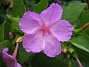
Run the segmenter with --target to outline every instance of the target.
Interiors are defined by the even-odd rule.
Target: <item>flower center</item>
[[[48,32],[48,29],[46,28],[42,28],[43,32],[46,33]]]

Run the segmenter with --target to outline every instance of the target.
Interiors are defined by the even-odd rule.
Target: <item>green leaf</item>
[[[83,31],[89,36],[89,28],[88,28]]]
[[[31,58],[33,55],[33,53],[29,52],[29,53],[25,51],[21,44],[19,45],[18,58],[20,63],[23,64],[25,62],[30,60],[31,62]],[[29,57],[30,57],[30,58],[29,59]]]
[[[74,49],[70,47],[69,46],[68,51],[71,53],[75,52],[74,51]]]
[[[78,56],[79,59],[83,66],[84,67],[89,67],[89,55],[85,55],[85,54],[77,50]]]
[[[71,43],[78,48],[85,51],[89,53],[89,36],[84,32],[82,32],[81,35],[74,37],[71,39]]]
[[[47,8],[48,4],[48,1],[50,0],[41,0],[36,6],[34,9],[34,10],[36,13],[40,13]]]
[[[5,40],[1,42],[0,43],[0,55],[1,53],[3,48],[5,47],[9,47],[10,43],[9,40]]]
[[[84,9],[86,5],[85,3],[79,3],[77,4],[71,4],[67,6],[64,6],[63,10],[65,10],[63,12],[62,19],[67,20],[71,23],[74,24],[76,20],[77,20],[81,13]]]
[[[56,57],[52,58],[48,57],[43,53],[37,53],[39,54],[35,54],[32,59],[32,63],[33,67],[68,67],[68,59],[64,58],[63,54],[60,55]],[[72,61],[72,67],[78,67],[78,66],[75,60],[71,59]],[[40,63],[40,64],[39,65],[39,63]]]
[[[81,28],[84,24],[89,22],[89,10],[87,10],[83,12],[82,13],[79,18],[80,20],[80,26]]]
[[[4,30],[6,21],[5,21],[1,24],[0,29],[0,41],[1,43],[4,39]]]
[[[24,13],[25,12],[26,12],[25,6],[23,2],[23,0],[14,0],[13,3],[14,7],[13,5],[13,12],[15,15],[20,17],[21,18]]]
[[[58,60],[55,58],[50,58],[45,55],[46,54],[40,53],[39,54],[35,54],[35,55],[32,60],[32,65],[35,67],[63,67],[67,66],[67,63],[64,63],[59,60]],[[39,63],[40,63],[40,64],[39,65]]]
[[[69,52],[67,54],[67,58],[71,58],[69,57],[71,56]]]
[[[10,20],[12,23],[12,32],[15,32],[24,33],[20,30],[19,25],[19,19],[21,18],[17,17],[13,17],[9,15],[7,15]]]
[[[77,1],[77,0],[76,1],[74,0],[67,3],[70,4],[76,4],[81,3],[81,1]]]
[[[9,32],[11,31],[11,25],[9,21],[7,19],[5,24],[4,28],[5,26],[4,31],[4,40],[10,40]]]
[[[73,57],[76,59],[78,59],[78,55],[75,51],[73,54]]]
[[[6,39],[9,39],[9,27],[7,22],[6,21],[5,19],[4,22],[1,24],[0,29],[0,42],[1,42]]]

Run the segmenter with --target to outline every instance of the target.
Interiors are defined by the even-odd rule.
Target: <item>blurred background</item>
[[[6,18],[7,20],[6,14],[12,14],[13,15],[12,11],[13,5],[13,0],[0,0],[0,25]],[[67,5],[67,3],[74,2],[72,3],[77,3],[82,2],[89,3],[89,0],[49,0],[49,4],[50,3],[56,2],[62,5]],[[40,0],[23,0],[23,2],[25,5],[27,9],[28,10],[33,11],[33,10],[35,6]],[[88,7],[87,6],[87,8],[88,8]]]

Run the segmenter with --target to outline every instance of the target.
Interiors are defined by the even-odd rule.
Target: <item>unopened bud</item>
[[[13,36],[12,32],[9,32],[9,37],[11,41],[13,40]]]
[[[65,55],[67,52],[67,48],[63,48],[62,51]]]

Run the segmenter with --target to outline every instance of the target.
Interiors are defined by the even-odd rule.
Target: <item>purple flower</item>
[[[52,3],[47,9],[41,12],[41,14],[36,14],[38,13],[27,11],[28,12],[24,13],[23,18],[20,19],[19,24],[21,30],[26,33],[26,37],[25,35],[22,45],[23,43],[23,46],[27,52],[39,52],[43,50],[43,51],[47,56],[51,57],[55,57],[55,56],[60,54],[61,52],[61,48],[60,41],[65,42],[63,41],[68,41],[71,37],[73,29],[74,29],[72,25],[66,20],[60,20],[62,16],[63,9],[62,8],[59,4],[55,3]]]
[[[16,59],[13,55],[9,55],[8,52],[8,48],[4,48],[2,52],[3,62],[5,62],[7,66],[8,67],[22,67],[19,63],[18,64]],[[14,55],[15,55],[15,54],[14,53]]]

